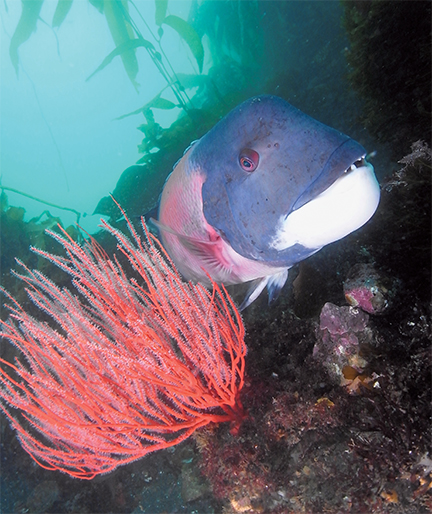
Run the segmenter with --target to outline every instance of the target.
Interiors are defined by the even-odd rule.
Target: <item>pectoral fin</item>
[[[245,298],[239,308],[240,311],[242,311],[257,299],[265,287],[267,287],[269,297],[268,304],[272,303],[279,296],[280,292],[286,281],[288,276],[288,270],[286,269],[278,273],[252,281]]]
[[[288,268],[278,273],[270,276],[267,284],[267,288],[269,296],[269,304],[276,300],[279,295],[281,290],[285,284],[288,276]]]
[[[229,264],[224,257],[221,245],[222,241],[219,235],[215,240],[204,240],[181,234],[173,230],[169,227],[152,218],[151,221],[159,230],[173,235],[178,238],[184,248],[188,250],[192,255],[196,257],[202,265],[202,270],[210,270],[224,276],[227,281],[233,279],[240,281],[236,274],[233,273]],[[209,274],[213,277],[213,272]]]

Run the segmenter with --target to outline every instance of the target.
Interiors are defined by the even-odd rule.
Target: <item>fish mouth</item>
[[[315,178],[293,203],[291,209],[286,213],[286,217],[312,200],[327,189],[341,177],[365,165],[366,161],[366,152],[363,147],[353,140],[348,138],[335,148],[320,171]]]
[[[338,240],[364,225],[373,215],[379,203],[380,193],[379,185],[375,176],[373,167],[363,156],[351,164],[330,186],[316,196],[281,218],[276,228],[276,232],[270,246],[277,251],[283,251],[296,245],[300,245],[305,248],[318,250],[327,244]]]
[[[344,172],[344,175],[348,173],[353,172],[359,168],[370,165],[371,166],[367,161],[366,159],[366,155],[364,155],[358,159],[347,168]]]
[[[359,168],[366,165],[366,155],[363,155],[362,157],[357,160],[352,164],[345,170],[345,173],[347,173],[351,171],[355,171],[355,169]]]

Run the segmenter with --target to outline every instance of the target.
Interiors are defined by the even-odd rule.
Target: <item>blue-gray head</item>
[[[343,237],[365,223],[372,215],[378,203],[379,192],[372,166],[365,161],[366,151],[361,145],[345,135],[311,118],[280,98],[273,96],[261,96],[250,99],[236,108],[201,139],[194,149],[191,159],[201,163],[206,175],[202,190],[204,216],[210,225],[217,229],[238,253],[247,257],[280,265],[290,266],[327,244]]]
[[[362,146],[347,136],[316,121],[276,96],[259,96],[246,101],[231,112],[187,151],[169,178],[163,191],[159,215],[162,239],[169,253],[186,278],[205,281],[208,273],[216,282],[233,283],[259,279],[261,289],[266,285],[277,291],[285,281],[288,268],[317,251],[325,245],[342,238],[366,223],[376,210],[379,200],[379,188],[372,166],[365,160],[366,152]]]

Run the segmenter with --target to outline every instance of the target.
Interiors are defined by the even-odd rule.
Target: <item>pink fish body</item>
[[[162,242],[181,273],[188,280],[210,284],[209,274],[214,281],[228,285],[246,282],[284,271],[284,267],[276,268],[261,262],[246,258],[236,252],[206,220],[203,212],[202,187],[206,176],[198,169],[190,169],[188,158],[193,146],[185,154],[175,167],[166,184],[163,191],[160,204],[158,225]]]

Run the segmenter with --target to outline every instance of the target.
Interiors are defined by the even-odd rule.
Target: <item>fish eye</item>
[[[239,161],[241,167],[244,171],[249,172],[253,172],[257,168],[259,161],[259,154],[255,151],[249,148],[245,148],[240,152]]]

